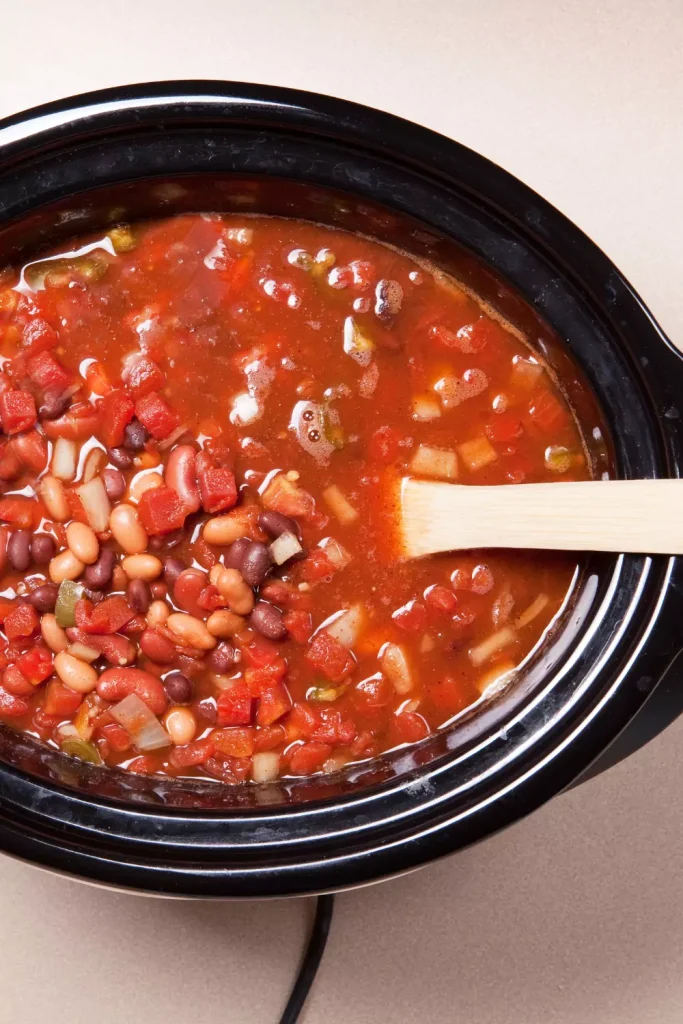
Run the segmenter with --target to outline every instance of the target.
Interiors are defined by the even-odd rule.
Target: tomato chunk
[[[155,362],[143,355],[138,355],[130,359],[124,367],[122,375],[123,381],[136,399],[163,387],[166,382],[166,375]]]
[[[331,756],[332,748],[329,744],[318,742],[308,742],[298,747],[290,754],[289,761],[292,774],[297,775],[307,775],[319,770],[327,759]]]
[[[43,712],[47,715],[62,719],[69,717],[77,711],[83,701],[83,695],[70,689],[56,679],[50,681],[47,686],[42,707]]]
[[[293,702],[285,685],[281,683],[264,689],[261,693],[259,698],[256,719],[258,726],[268,726],[274,723],[290,710]]]
[[[227,510],[233,507],[237,500],[237,488],[234,474],[230,469],[213,465],[211,458],[204,452],[200,452],[196,459],[197,477],[204,512],[211,513]]]
[[[233,757],[250,757],[254,751],[254,738],[255,732],[253,728],[245,728],[235,727],[233,728],[213,731],[211,738],[217,752]]]
[[[142,495],[138,504],[138,514],[143,525],[149,534],[154,535],[166,534],[183,527],[187,511],[177,492],[172,487],[162,486],[147,490]]]
[[[12,609],[5,617],[4,626],[5,633],[9,641],[19,638],[32,636],[38,630],[39,624],[39,618],[35,609],[32,605],[26,604],[21,604]]]
[[[126,427],[131,421],[135,413],[135,405],[130,396],[124,390],[112,390],[103,397],[98,407],[100,418],[100,426],[99,430],[100,438],[107,447],[116,447],[121,445],[124,440]]]
[[[253,708],[253,698],[249,688],[246,683],[238,681],[229,689],[221,693],[216,702],[217,718],[217,724],[221,726],[237,726],[250,724],[252,720]]]
[[[323,631],[317,634],[313,639],[306,654],[307,661],[317,670],[321,672],[332,682],[339,682],[353,670],[355,663],[349,651],[337,640]]]
[[[77,602],[75,608],[75,617],[77,627],[86,633],[101,634],[109,634],[118,632],[136,618],[136,613],[128,604],[124,597],[115,595],[94,606],[88,599],[82,599]]]
[[[17,662],[17,666],[28,680],[34,685],[38,685],[49,677],[52,673],[53,661],[53,657],[50,651],[43,647],[34,647],[31,651],[27,652],[20,657]]]
[[[47,321],[42,318],[37,317],[28,321],[23,330],[22,340],[24,345],[31,353],[35,353],[55,347],[59,340],[55,330],[50,325]]]
[[[35,425],[37,418],[36,405],[32,394],[28,391],[13,390],[0,393],[0,418],[4,432],[11,435],[26,430]]]
[[[31,356],[28,360],[26,366],[28,375],[35,386],[43,390],[52,389],[59,392],[65,390],[71,379],[67,371],[50,351],[42,351]]]
[[[135,414],[151,435],[158,440],[164,440],[177,428],[180,422],[180,418],[159,392],[154,391],[139,397],[135,403]]]

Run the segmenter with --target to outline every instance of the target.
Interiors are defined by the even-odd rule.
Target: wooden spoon
[[[460,485],[406,478],[401,481],[401,531],[404,554],[408,557],[418,557],[437,552],[476,548],[509,548],[683,554],[683,479],[653,479],[480,486]]]

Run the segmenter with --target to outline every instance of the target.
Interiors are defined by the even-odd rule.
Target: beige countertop
[[[232,0],[117,0],[103,5],[67,0],[1,5],[0,116],[63,95],[124,82],[179,77],[228,78],[284,84],[336,94],[390,110],[451,135],[510,169],[564,211],[595,239],[631,279],[671,336],[683,340],[683,191],[680,180],[683,163],[683,6],[680,0],[555,0],[369,0],[354,4],[265,0],[252,5]],[[683,722],[627,762],[555,801],[525,821],[478,847],[412,875],[339,898],[330,944],[304,1018],[307,1024],[390,1024],[428,1021],[440,1024],[681,1024],[683,1000]],[[312,904],[297,900],[243,905],[161,901],[107,892],[65,881],[3,858],[0,862],[0,1021],[27,1024],[177,1024],[269,1024],[281,1011],[300,953]]]

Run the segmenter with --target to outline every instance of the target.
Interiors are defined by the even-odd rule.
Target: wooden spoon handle
[[[401,488],[401,502],[404,550],[409,558],[441,551],[488,547],[678,554],[683,553],[683,479],[567,482],[497,486],[472,486],[404,479]]]

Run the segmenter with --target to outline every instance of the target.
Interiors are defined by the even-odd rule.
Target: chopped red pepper
[[[3,431],[7,434],[14,434],[26,430],[35,425],[37,418],[35,402],[32,394],[27,391],[14,390],[3,392],[0,396],[0,416]]]
[[[177,428],[180,422],[180,418],[159,392],[151,392],[137,399],[135,403],[135,414],[151,435],[158,440],[164,440]]]
[[[184,524],[187,513],[187,509],[177,493],[173,488],[165,486],[148,489],[142,494],[137,509],[141,522],[149,534],[154,535],[165,534],[181,528]]]
[[[104,396],[98,406],[100,417],[100,427],[99,432],[100,438],[107,447],[117,447],[123,443],[125,435],[125,428],[131,421],[135,413],[135,405],[131,397],[124,390],[113,390]]]

